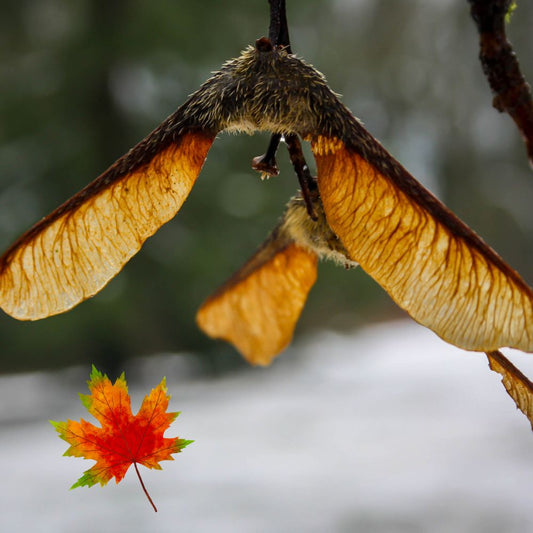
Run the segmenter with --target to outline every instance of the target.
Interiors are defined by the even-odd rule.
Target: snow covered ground
[[[522,533],[533,530],[533,436],[527,420],[518,412],[482,355],[466,353],[451,347],[411,321],[373,326],[347,337],[326,333],[297,342],[269,369],[256,368],[215,379],[200,377],[185,357],[163,356],[142,361],[126,371],[144,378],[130,387],[135,413],[143,396],[166,374],[172,409],[183,412],[166,436],[179,435],[196,441],[159,471],[140,470],[159,512],[152,511],[131,468],[122,484],[67,490],[92,462],[61,456],[68,445],[59,439],[47,420],[86,417],[76,395],[83,391],[90,369],[71,369],[58,374],[35,374],[0,378],[0,531],[5,532],[236,532],[445,532]],[[533,376],[533,357],[525,355],[512,359],[528,376]]]

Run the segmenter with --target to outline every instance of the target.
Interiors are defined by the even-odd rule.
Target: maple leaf
[[[129,467],[133,464],[143,489],[155,511],[157,510],[147,491],[137,468],[138,463],[153,469],[161,469],[159,462],[163,460],[174,460],[171,454],[177,453],[193,441],[177,438],[164,438],[164,433],[180,412],[166,412],[170,396],[167,392],[165,379],[145,397],[137,415],[132,415],[130,398],[124,373],[112,384],[107,375],[100,373],[93,365],[88,384],[91,395],[79,395],[82,403],[93,416],[102,424],[100,428],[84,420],[60,422],[50,421],[62,439],[71,445],[63,456],[72,456],[95,460],[96,464],[84,473],[71,489],[81,486],[106,485],[114,476],[117,484],[123,479]]]

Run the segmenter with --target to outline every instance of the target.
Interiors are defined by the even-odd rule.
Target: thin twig
[[[290,40],[286,15],[286,11],[285,0],[269,0],[270,8],[270,15],[269,38],[274,46],[284,47],[288,53],[292,53],[290,45]]]
[[[480,39],[480,60],[494,96],[493,105],[497,110],[506,112],[511,116],[518,128],[524,140],[530,164],[533,168],[533,101],[530,87],[521,72],[518,60],[511,44],[508,40],[505,31],[506,17],[511,6],[511,0],[468,0],[471,6],[471,14],[478,28]]]

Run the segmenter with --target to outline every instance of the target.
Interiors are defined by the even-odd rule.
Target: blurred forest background
[[[26,229],[88,183],[171,114],[221,64],[268,31],[269,15],[268,0],[150,0],[2,0],[0,23],[0,249],[4,249]],[[531,283],[533,278],[533,179],[519,135],[509,117],[498,113],[491,106],[492,97],[478,60],[478,35],[465,0],[287,0],[287,11],[293,51],[322,71],[350,109],[401,163],[447,204]],[[114,375],[127,358],[164,352],[196,352],[213,372],[243,364],[233,348],[203,337],[193,319],[200,303],[251,255],[272,228],[298,185],[283,147],[279,150],[280,176],[263,183],[250,167],[251,158],[265,152],[269,135],[251,136],[222,135],[214,144],[200,178],[178,216],[159,231],[100,294],[66,314],[33,323],[18,322],[2,313],[0,317],[0,373],[92,363]],[[403,314],[366,274],[323,263],[295,336],[317,328],[341,330]],[[527,78],[533,80],[533,4],[521,0],[507,29]]]

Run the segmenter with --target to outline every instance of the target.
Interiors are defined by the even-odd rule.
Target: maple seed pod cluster
[[[319,256],[328,258],[340,253],[345,264],[358,264],[386,290],[395,302],[415,319],[448,342],[465,349],[485,352],[507,347],[533,352],[533,293],[524,280],[487,245],[416,180],[374,139],[327,85],[324,75],[282,47],[274,47],[261,39],[215,73],[171,116],[88,186],[25,233],[0,257],[0,306],[15,318],[33,320],[64,312],[101,290],[158,228],[176,214],[192,189],[215,136],[222,131],[246,132],[269,131],[275,135],[309,140],[317,166],[317,190],[323,222],[292,216],[290,206],[282,224],[282,239],[271,239],[233,279],[203,305],[197,321],[208,334],[230,340],[252,363],[267,364],[287,345],[316,275],[315,264]],[[333,247],[326,253],[315,247],[316,236]],[[228,306],[237,310],[227,321]]]

